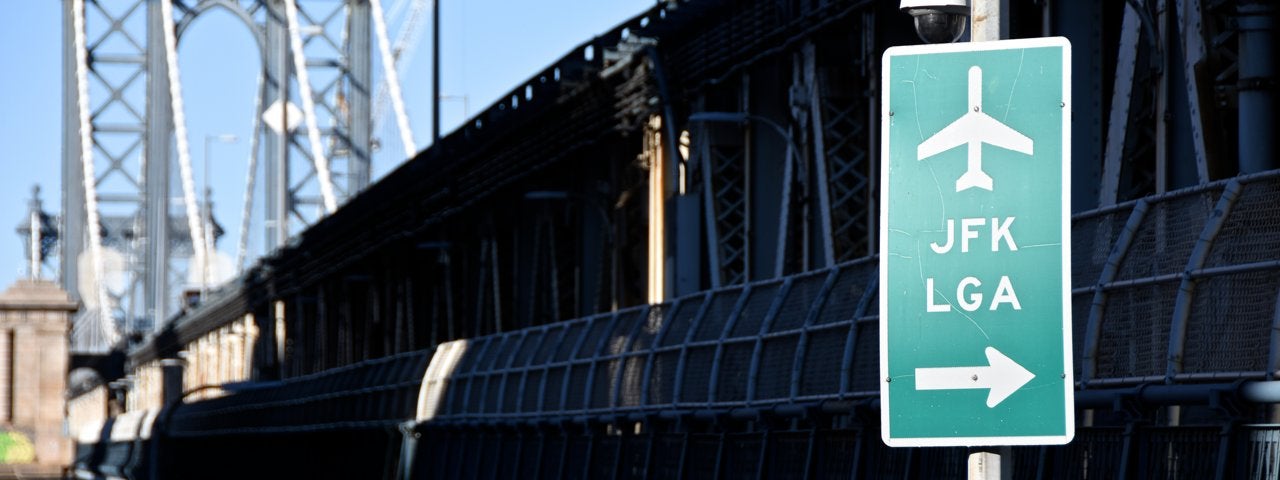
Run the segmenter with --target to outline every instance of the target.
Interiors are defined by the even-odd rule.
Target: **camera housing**
[[[952,43],[959,39],[965,31],[970,13],[969,0],[901,0],[900,9],[911,15],[914,20],[915,29],[919,37],[927,43]]]

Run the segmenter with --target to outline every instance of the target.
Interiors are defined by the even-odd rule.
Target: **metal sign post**
[[[1072,439],[1074,428],[1070,285],[1070,45],[1064,37],[989,42],[898,47],[887,50],[883,59],[880,296],[881,411],[883,440],[890,446],[961,446],[1062,444]]]

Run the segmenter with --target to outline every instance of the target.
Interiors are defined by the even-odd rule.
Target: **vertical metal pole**
[[[875,9],[868,9],[863,15],[862,62],[869,102],[867,110],[867,134],[869,159],[879,158],[880,126],[879,88],[880,82],[879,51],[876,44],[876,28],[877,22]],[[866,221],[867,255],[874,255],[879,251],[878,214],[880,166],[876,160],[867,161],[868,167],[868,181]]]
[[[824,124],[822,109],[822,88],[817,75],[817,56],[816,47],[811,40],[802,47],[803,63],[803,74],[810,97],[810,105],[809,109],[812,134],[813,164],[818,215],[822,249],[821,256],[821,267],[831,267],[835,259],[831,217],[830,185],[828,179],[829,170],[827,165]]]
[[[370,160],[372,123],[370,95],[371,89],[372,72],[371,15],[370,3],[366,0],[349,0],[347,51],[349,70],[347,74],[347,99],[349,106],[349,147],[347,196],[353,197],[369,185],[370,180],[371,164]]]
[[[1276,156],[1276,83],[1278,74],[1274,52],[1277,40],[1276,34],[1276,17],[1279,10],[1272,2],[1240,2],[1238,19],[1239,25],[1238,48],[1239,53],[1238,142],[1240,167],[1241,173],[1252,173],[1276,168],[1280,163]]]
[[[1009,27],[1009,18],[1005,14],[1008,10],[1008,0],[973,0],[971,15],[971,42],[1000,40],[1008,37]],[[1012,468],[1002,468],[1002,455],[1008,467],[1012,466],[1011,447],[987,447],[974,450],[968,457],[968,479],[996,480],[1012,478]]]
[[[1105,206],[1116,204],[1122,170],[1125,139],[1128,130],[1132,95],[1135,84],[1135,71],[1141,33],[1139,13],[1132,4],[1125,4],[1118,56],[1114,78],[1114,84],[1108,126],[1107,144],[1104,154],[1104,158],[1101,189],[1099,195],[1099,206]]]
[[[1008,9],[1008,0],[972,0],[971,5],[971,42],[998,40],[1008,38],[1009,26],[1008,17],[1004,14]]]
[[[1170,53],[1167,47],[1160,55],[1160,68],[1162,73],[1158,80],[1156,98],[1156,126],[1155,135],[1156,177],[1155,194],[1161,194],[1167,190],[1169,183],[1169,123],[1165,118],[1170,115],[1169,95],[1168,90],[1170,79]],[[1171,25],[1170,18],[1172,14],[1167,0],[1158,0],[1157,5],[1158,14],[1156,31],[1157,39],[1152,39],[1161,45],[1168,45],[1169,31]]]
[[[433,63],[432,68],[432,118],[433,146],[439,141],[440,137],[440,23],[440,0],[433,0],[433,11],[432,15],[433,21],[432,31],[433,35],[432,47],[433,51],[432,58]]]
[[[264,193],[266,241],[265,248],[268,252],[284,245],[288,238],[289,209],[290,197],[288,181],[288,149],[290,132],[288,128],[288,110],[289,90],[288,86],[290,72],[286,25],[283,3],[278,0],[269,2],[269,8],[266,28],[267,40],[266,53],[265,98],[280,103],[280,130],[266,136],[265,147],[266,152]]]
[[[1007,446],[1000,447],[982,447],[974,449],[969,455],[967,467],[968,479],[973,480],[991,480],[1012,479],[1013,465],[1012,448]]]
[[[1209,120],[1201,107],[1202,97],[1201,79],[1198,70],[1207,60],[1208,55],[1201,16],[1200,0],[1178,0],[1176,4],[1178,15],[1177,22],[1182,43],[1184,80],[1189,110],[1189,115],[1196,162],[1196,168],[1200,184],[1209,182],[1210,161],[1205,138],[1205,126]]]
[[[169,287],[169,240],[168,217],[169,205],[172,114],[167,67],[165,62],[163,29],[169,27],[164,24],[158,2],[149,2],[147,12],[147,40],[146,61],[147,89],[147,124],[145,134],[145,199],[144,288],[145,317],[153,319],[153,328],[158,327],[169,315],[170,296]]]
[[[80,157],[80,144],[76,78],[76,55],[73,37],[72,0],[63,0],[63,129],[62,202],[60,270],[61,287],[77,302],[80,298],[78,284],[78,260],[84,248],[85,204],[83,189],[78,186],[83,184]]]

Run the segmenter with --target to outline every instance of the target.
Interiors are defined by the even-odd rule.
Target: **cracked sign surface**
[[[882,61],[881,200],[879,327],[882,437],[889,446],[1031,445],[1068,443],[1074,434],[1073,374],[1071,346],[1069,166],[1070,44],[1064,37],[888,48]]]

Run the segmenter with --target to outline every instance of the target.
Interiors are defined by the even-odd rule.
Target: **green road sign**
[[[880,350],[882,437],[889,446],[1029,445],[1067,443],[1074,434],[1073,371],[1071,353],[1069,150],[1070,140],[1070,45],[1064,37],[888,48],[883,57],[880,296]]]

